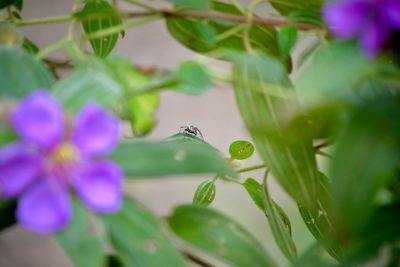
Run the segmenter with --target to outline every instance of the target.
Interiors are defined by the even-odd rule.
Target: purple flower
[[[68,192],[72,187],[85,206],[93,211],[110,213],[115,212],[120,208],[122,195],[121,191],[123,173],[119,166],[111,161],[102,158],[116,146],[118,139],[118,120],[95,104],[90,103],[83,107],[73,123],[67,123],[63,115],[62,108],[56,100],[43,91],[37,91],[21,102],[11,115],[11,123],[21,140],[4,146],[0,149],[0,188],[3,196],[7,198],[19,197],[16,215],[21,225],[28,229],[41,233],[49,233],[62,229],[70,220],[72,211]]]
[[[394,31],[400,30],[400,0],[337,0],[326,3],[323,9],[323,15],[330,29],[338,38],[347,39],[358,38],[361,49],[369,56],[374,56],[389,38]]]

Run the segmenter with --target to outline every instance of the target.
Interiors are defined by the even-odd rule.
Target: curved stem
[[[237,169],[236,171],[240,173],[251,171],[259,169],[267,168],[266,164],[260,164],[256,165],[248,167]]]
[[[45,48],[36,54],[35,57],[37,60],[41,60],[43,58],[59,49],[65,47],[68,43],[72,42],[64,37],[63,39],[61,39],[57,42]]]
[[[26,26],[42,24],[57,23],[64,22],[68,21],[72,19],[72,16],[70,15],[60,15],[62,16],[47,17],[43,18],[39,18],[27,20],[15,20],[14,23],[19,26]]]

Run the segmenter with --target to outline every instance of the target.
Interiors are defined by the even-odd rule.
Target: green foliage
[[[180,65],[178,70],[176,74],[177,84],[175,90],[183,93],[192,94],[200,94],[208,90],[212,85],[212,80],[209,74],[207,69],[202,65],[193,61],[187,61]]]
[[[242,117],[253,139],[257,150],[264,161],[285,190],[300,204],[310,207],[315,205],[317,185],[317,168],[311,140],[307,138],[299,139],[282,131],[285,127],[285,119],[282,111],[289,112],[298,105],[296,99],[292,97],[293,91],[286,72],[280,62],[269,56],[257,54],[249,56],[239,56],[235,58],[234,73],[234,87],[236,97]],[[270,70],[265,72],[260,70]]]
[[[98,0],[94,1],[87,2],[83,9],[74,15],[80,20],[81,20],[84,31],[88,35],[105,30],[112,28],[114,26],[121,25],[122,21],[120,17],[118,12],[105,0]],[[112,50],[116,44],[118,37],[119,33],[115,33],[95,38],[90,38],[90,42],[93,49],[96,55],[100,57],[106,57]]]
[[[193,204],[207,206],[211,204],[214,199],[216,192],[215,184],[214,181],[206,180],[200,184],[196,190],[196,191],[193,198]]]
[[[45,90],[51,87],[54,82],[54,78],[47,68],[43,63],[36,60],[33,57],[30,53],[21,48],[0,46],[0,98],[21,98],[27,95],[34,90],[40,89],[40,88]]]
[[[244,26],[239,23],[231,22],[228,23],[220,20],[205,20],[207,23],[200,24],[202,20],[189,18],[171,18],[166,19],[167,27],[172,36],[185,46],[197,52],[202,53],[219,58],[225,58],[223,54],[217,51],[221,49],[226,49],[238,51],[245,51],[243,39],[243,34]],[[270,26],[253,25],[249,33],[250,38],[250,42],[253,48],[274,56],[281,59],[281,54],[278,47],[276,30]],[[226,14],[241,15],[241,11],[234,6],[217,1],[212,1],[212,11],[219,12]],[[216,35],[214,42],[210,42],[210,36]],[[206,24],[207,30],[203,29]],[[198,26],[203,24],[203,28]]]
[[[168,218],[168,223],[173,232],[180,238],[191,245],[196,247],[222,261],[232,266],[241,267],[247,266],[262,267],[277,266],[261,245],[244,228],[228,217],[212,209],[195,205],[197,206],[181,206],[176,208],[172,216]]]
[[[295,45],[297,41],[298,35],[298,31],[296,27],[292,26],[287,26],[281,28],[278,34],[278,43],[283,56],[287,57],[289,56],[292,49]]]
[[[254,152],[254,146],[250,142],[246,141],[239,140],[232,143],[231,144],[229,148],[229,152],[231,159],[243,160],[248,158],[251,157]]]
[[[160,97],[158,92],[150,92],[139,95],[122,99],[122,111],[123,109],[122,119],[130,121],[132,132],[134,136],[140,136],[149,133],[155,125],[155,117],[154,119],[155,112],[159,105]],[[136,70],[128,60],[119,56],[110,56],[107,60],[116,75],[119,82],[123,87],[126,95],[131,92],[135,92],[137,89],[150,83],[151,77],[145,75]]]
[[[207,10],[209,9],[211,5],[210,2],[212,1],[208,0],[168,0],[172,2],[176,5],[176,7],[185,9],[202,10]]]
[[[14,6],[19,10],[22,10],[23,4],[23,0],[0,0],[0,9],[2,9],[9,6],[13,5]]]
[[[67,228],[55,235],[57,240],[68,254],[76,267],[93,267],[104,266],[105,258],[100,237],[95,235],[99,235],[98,225],[89,224],[94,220],[90,220],[87,212],[81,204],[74,198],[73,205],[73,214],[72,221]]]
[[[89,101],[94,101],[103,106],[111,109],[116,108],[122,96],[123,90],[122,84],[117,79],[111,67],[96,57],[89,57],[77,66],[74,72],[64,79],[56,83],[53,87],[53,93],[56,98],[61,101],[66,109],[72,111],[79,111],[83,105]]]
[[[153,215],[133,200],[125,199],[122,210],[118,213],[114,215],[105,216],[104,220],[110,236],[111,242],[119,258],[125,266],[149,267],[170,266],[174,266],[179,267],[184,266],[188,266],[183,257],[178,250],[168,238],[165,233],[162,223]]]
[[[334,227],[334,221],[332,218],[331,204],[330,183],[328,179],[324,174],[320,173],[319,178],[319,185],[318,190],[317,201],[317,205],[311,208],[306,208],[299,205],[299,210],[302,217],[307,227],[317,240],[321,242],[331,256],[340,261],[342,254],[342,249],[341,247],[332,236],[335,230]]]
[[[273,234],[276,242],[280,248],[283,253],[289,261],[293,261],[297,256],[297,250],[293,240],[290,232],[280,214],[274,202],[270,196],[268,190],[267,180],[265,179],[264,183],[261,190],[262,194],[263,205],[267,215],[271,228]]]
[[[133,141],[129,142],[122,142],[116,150],[110,157],[123,167],[127,176],[138,177],[142,176],[151,177],[164,175],[181,174],[214,173],[236,177],[236,173],[225,159],[223,159],[219,153],[208,145],[192,142],[170,141],[154,142]]]
[[[286,16],[294,21],[314,25],[322,25],[323,23],[321,17],[321,7],[325,0],[271,0],[270,2],[275,9],[283,15]]]

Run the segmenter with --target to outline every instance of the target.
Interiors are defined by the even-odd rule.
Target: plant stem
[[[45,48],[36,54],[35,58],[38,60],[40,60],[48,55],[61,48],[66,46],[67,44],[71,42],[72,41],[64,38],[57,42]]]
[[[121,16],[124,18],[134,18],[151,16],[156,15],[167,18],[170,17],[174,17],[208,19],[224,20],[229,21],[246,23],[248,17],[240,15],[228,14],[217,12],[189,11],[179,11],[159,9],[161,10],[151,11],[121,12]],[[288,25],[292,25],[296,27],[301,30],[307,31],[324,30],[324,28],[318,26],[299,23],[294,23],[290,21],[284,19],[268,18],[263,18],[256,16],[252,20],[253,24],[263,25],[267,25],[279,27]],[[56,23],[68,21],[73,17],[70,15],[63,15],[52,17],[40,18],[28,20],[16,20],[15,24],[19,26],[25,26],[41,24]]]
[[[268,167],[264,164],[257,164],[259,165],[255,165],[248,167],[237,169],[237,172],[241,173],[246,172],[247,172],[259,169],[266,168]]]
[[[71,20],[72,16],[70,15],[64,15],[60,16],[48,17],[43,18],[39,18],[27,20],[15,20],[14,23],[19,26],[26,26],[42,24],[57,23],[61,22],[65,22]]]

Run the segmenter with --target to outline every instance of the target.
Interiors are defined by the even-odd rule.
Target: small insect
[[[180,133],[189,134],[193,135],[197,137],[201,137],[199,138],[204,139],[202,134],[200,130],[196,127],[192,125],[188,126],[184,126],[180,127]]]

